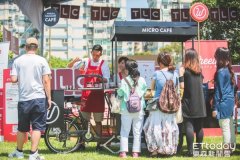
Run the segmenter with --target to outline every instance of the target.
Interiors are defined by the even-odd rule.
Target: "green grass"
[[[95,152],[95,143],[89,143],[85,151],[79,152],[81,151],[77,151],[73,153],[65,154],[57,154],[50,152],[48,148],[46,146],[43,140],[41,140],[39,148],[39,152],[44,156],[46,160],[111,160],[119,159],[117,154],[112,154],[106,151],[99,152]],[[232,156],[230,157],[206,157],[190,158],[183,156],[186,152],[186,142],[184,142],[184,146],[182,154],[171,157],[165,158],[164,159],[182,160],[189,159],[202,159],[206,160],[221,159],[236,160],[240,160],[240,143],[239,145],[240,139],[240,134],[239,136],[238,134],[237,139],[238,144],[236,150]],[[13,151],[15,148],[16,144],[14,143],[4,142],[0,142],[0,160],[4,160],[9,158],[7,158],[8,153]],[[221,143],[222,139],[221,137],[205,137],[203,142],[212,143]],[[30,146],[30,142],[27,142],[24,148],[25,159],[28,159],[28,155]],[[140,160],[148,159],[148,153],[146,149],[143,149],[141,157]],[[129,157],[128,159],[133,159]],[[185,136],[184,139],[185,141]]]

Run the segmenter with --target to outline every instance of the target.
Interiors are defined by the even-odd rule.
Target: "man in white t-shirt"
[[[46,126],[47,108],[51,106],[51,96],[50,77],[51,71],[47,62],[46,59],[36,54],[38,47],[38,42],[36,38],[28,38],[26,41],[26,49],[27,53],[18,58],[14,60],[12,67],[11,74],[11,79],[13,83],[18,83],[19,92],[18,113],[18,122],[17,143],[17,147],[15,151],[9,154],[9,158],[24,158],[23,153],[23,147],[25,139],[27,134],[30,130],[30,123],[32,127],[31,144],[31,149],[30,153],[29,160],[42,160],[38,153],[38,146],[41,136],[41,132],[46,130]]]
[[[110,76],[110,72],[109,67],[106,61],[105,61],[100,58],[102,54],[102,47],[99,45],[94,45],[91,54],[92,58],[88,58],[83,60],[83,61],[78,58],[75,59],[71,62],[68,65],[69,68],[79,69],[80,74],[90,75],[95,74],[102,76],[104,78],[89,77],[91,78],[84,78],[84,87],[87,87],[88,83],[96,85],[103,83],[101,82],[107,83],[109,80]],[[85,105],[81,105],[81,112],[84,118],[89,121],[91,117],[92,113],[96,124],[96,131],[99,137],[101,138],[102,132],[102,122],[105,108],[104,91],[102,90],[86,90],[82,91],[81,101],[85,101]],[[99,139],[96,149],[98,151],[102,149],[100,145],[101,141]],[[86,147],[81,145],[82,149]]]

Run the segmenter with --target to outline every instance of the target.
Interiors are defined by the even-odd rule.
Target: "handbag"
[[[184,122],[183,121],[182,111],[182,107],[181,102],[178,110],[176,113],[176,120],[177,124]]]
[[[158,108],[157,103],[158,105],[158,98],[154,98],[150,100],[147,102],[147,105],[146,110],[151,111],[156,111]]]
[[[182,108],[182,104],[180,101],[180,105],[178,111],[176,113],[176,120],[177,124],[179,124],[183,122]],[[180,96],[182,100],[183,92],[185,90],[181,89],[180,88],[179,80],[177,78],[177,87],[178,91],[177,89],[179,96],[180,94]]]
[[[120,113],[121,101],[119,97],[114,95],[113,93],[110,98],[110,101],[112,105],[111,109],[111,113]]]

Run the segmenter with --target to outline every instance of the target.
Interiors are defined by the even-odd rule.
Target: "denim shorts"
[[[18,102],[18,131],[22,132],[26,132],[30,131],[30,124],[32,124],[32,130],[36,130],[43,131],[46,129],[47,108],[46,98],[38,98],[40,99],[35,99],[27,101],[22,101]]]

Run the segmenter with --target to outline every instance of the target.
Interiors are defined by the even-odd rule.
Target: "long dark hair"
[[[235,85],[235,81],[233,69],[232,70],[231,55],[229,49],[224,47],[219,47],[216,49],[215,56],[214,56],[216,60],[217,69],[215,73],[214,79],[216,82],[217,77],[217,73],[219,69],[226,67],[228,67],[228,69],[231,75],[231,84],[234,85]]]
[[[195,49],[191,48],[192,49],[186,49],[185,51],[184,64],[184,68],[188,69],[196,74],[201,74],[201,69],[198,56],[197,51]]]
[[[157,62],[160,66],[160,63],[167,67],[168,67],[169,72],[170,71],[173,71],[175,68],[173,65],[172,57],[171,57],[170,53],[166,52],[162,52],[164,53],[159,53],[157,58]]]
[[[138,65],[136,61],[132,59],[129,59],[126,63],[126,68],[128,71],[128,73],[134,82],[134,88],[137,84],[137,82],[140,75],[140,72],[138,70]]]
[[[125,65],[128,59],[128,57],[123,56],[118,59],[118,64],[122,62],[123,61],[124,61]]]

